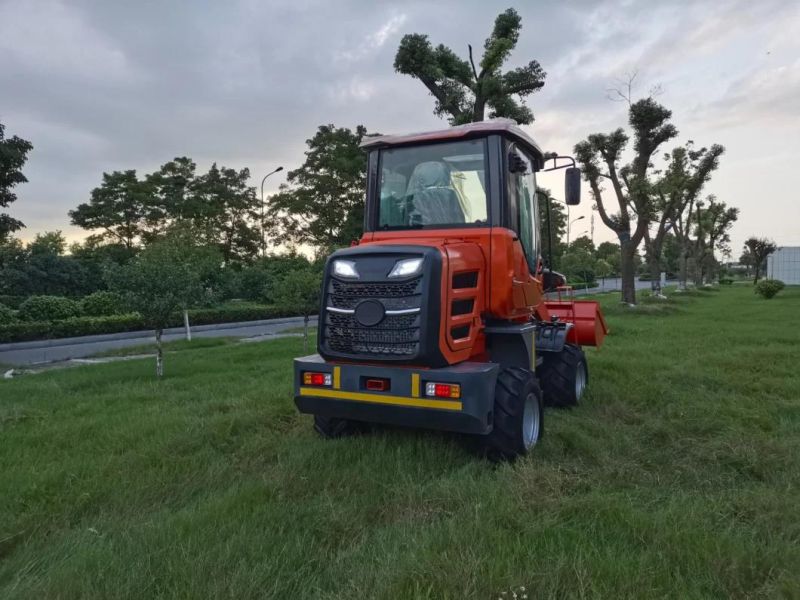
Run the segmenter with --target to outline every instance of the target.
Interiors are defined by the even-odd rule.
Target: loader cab
[[[504,228],[512,231],[522,245],[530,274],[540,273],[542,249],[536,176],[552,155],[546,155],[531,137],[509,120],[497,119],[452,128],[440,132],[368,138],[361,145],[369,152],[367,191],[364,230],[367,236],[377,232],[394,232],[399,236],[404,231],[437,230],[436,236],[459,235],[454,229]],[[574,168],[567,176],[565,195],[571,205],[579,202],[580,172]]]

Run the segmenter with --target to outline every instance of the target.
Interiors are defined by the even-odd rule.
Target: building
[[[800,246],[792,247],[781,247],[773,253],[767,257],[767,267],[766,274],[768,278],[775,279],[782,281],[788,285],[800,285]]]

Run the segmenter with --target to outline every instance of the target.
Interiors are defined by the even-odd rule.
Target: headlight
[[[396,263],[387,277],[407,277],[418,273],[421,269],[423,261],[423,258],[414,258],[410,259],[404,259],[396,262]]]
[[[338,276],[348,278],[360,278],[354,262],[345,260],[335,260],[333,263],[333,273]]]

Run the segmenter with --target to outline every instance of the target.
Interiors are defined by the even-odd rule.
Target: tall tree
[[[76,209],[69,211],[72,224],[90,230],[100,230],[102,238],[123,244],[130,249],[134,248],[142,236],[147,234],[153,226],[151,214],[152,198],[152,190],[148,183],[139,179],[134,169],[121,172],[103,173],[103,180],[100,186],[92,190],[90,202],[79,205]]]
[[[0,208],[7,208],[18,199],[12,189],[17,185],[28,181],[21,170],[27,160],[27,155],[34,148],[30,142],[16,136],[5,138],[5,126],[0,122]],[[0,243],[4,242],[10,234],[24,227],[22,222],[5,213],[0,213]]]
[[[553,270],[559,270],[560,259],[566,248],[563,240],[567,226],[567,215],[563,204],[554,199],[549,189],[539,187],[537,191],[539,198],[538,204],[541,242],[541,252],[552,264],[546,265]],[[552,257],[547,256],[552,248]],[[547,197],[549,200],[549,210]]]
[[[585,179],[589,182],[594,200],[603,223],[616,234],[620,242],[621,252],[622,301],[629,304],[636,304],[635,277],[635,254],[655,214],[651,181],[648,177],[652,156],[662,144],[677,135],[677,129],[669,122],[671,112],[650,97],[633,103],[629,109],[629,123],[633,131],[634,147],[634,157],[630,164],[621,166],[622,154],[630,138],[621,127],[609,134],[594,134],[575,146],[576,157],[583,169]],[[600,178],[610,180],[618,212],[612,213],[608,198],[604,196]]]
[[[754,284],[758,282],[759,277],[764,264],[768,256],[777,250],[776,244],[767,238],[749,237],[745,242],[745,249],[749,252],[753,267],[754,273]]]
[[[185,213],[192,221],[196,234],[207,243],[218,247],[225,263],[246,261],[257,256],[260,241],[260,229],[256,226],[259,204],[254,188],[248,185],[250,174],[247,168],[237,171],[231,168],[219,167],[214,163],[208,172],[195,180],[192,186],[193,195]]]
[[[694,204],[701,190],[719,164],[719,158],[724,152],[724,147],[715,144],[708,148],[695,149],[691,140],[686,145],[674,148],[665,158],[668,163],[664,173],[653,186],[654,202],[655,232],[651,232],[649,226],[645,233],[645,254],[654,289],[661,289],[659,284],[665,238],[671,230],[677,235],[683,246],[683,253],[688,257],[689,248],[688,233],[684,221],[690,219]]]
[[[331,124],[320,126],[314,137],[306,141],[308,148],[304,164],[299,168],[288,173],[287,178],[288,183],[281,186],[280,192],[270,198],[268,204],[268,214],[287,241],[312,245],[319,251],[345,246],[358,239],[363,232],[364,196],[366,173],[366,154],[360,147],[361,140],[368,134],[366,128],[360,124],[355,131],[346,128],[338,128]]]
[[[534,121],[533,112],[525,105],[525,98],[543,87],[546,74],[537,60],[531,60],[527,65],[503,72],[502,67],[518,43],[522,25],[521,18],[512,7],[497,16],[491,35],[484,42],[484,52],[479,64],[475,64],[471,45],[468,45],[469,61],[460,58],[449,48],[441,44],[434,48],[425,34],[407,34],[401,40],[394,62],[395,70],[421,81],[435,99],[434,115],[447,117],[452,125],[484,120],[487,105],[490,110],[489,117],[508,117],[523,125]]]
[[[164,164],[156,172],[146,176],[146,180],[150,186],[150,192],[152,196],[150,203],[150,210],[147,218],[153,229],[162,230],[172,222],[182,222],[192,217],[197,208],[194,202],[195,196],[192,189],[195,182],[196,172],[196,163],[187,157],[176,157],[171,161]]]
[[[715,251],[719,250],[724,251],[729,249],[727,245],[730,241],[729,231],[738,218],[739,209],[727,206],[724,202],[720,202],[711,194],[707,199],[707,203],[698,203],[695,231],[696,237],[694,251],[696,270],[696,283],[700,285],[706,282],[706,275],[711,268],[716,265]]]

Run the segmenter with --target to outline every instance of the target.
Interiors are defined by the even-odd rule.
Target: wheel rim
[[[529,448],[535,444],[539,437],[540,421],[540,413],[536,397],[531,391],[525,399],[523,414],[523,441],[525,448]]]
[[[586,385],[586,364],[582,361],[580,361],[576,370],[575,386],[575,390],[576,400],[580,400],[584,392]]]

